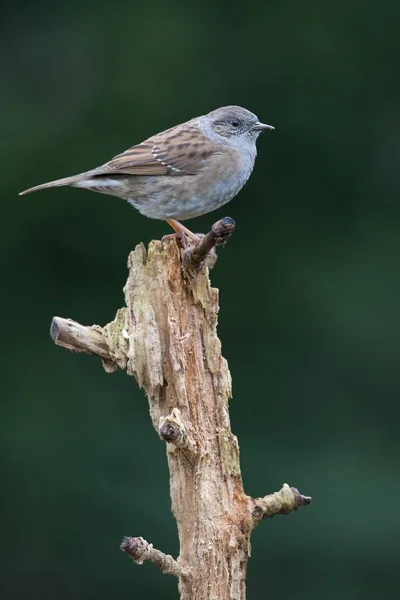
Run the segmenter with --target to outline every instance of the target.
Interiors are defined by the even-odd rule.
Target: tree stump
[[[245,600],[246,569],[249,553],[251,532],[263,518],[288,513],[312,500],[285,484],[279,492],[253,499],[244,493],[240,468],[238,440],[231,432],[228,401],[231,395],[231,378],[226,361],[221,354],[221,343],[217,335],[218,291],[211,287],[208,272],[215,259],[210,253],[214,245],[226,242],[235,228],[233,221],[227,217],[215,224],[210,232],[194,247],[184,250],[173,240],[164,245],[157,241],[150,243],[148,250],[140,243],[128,257],[129,276],[124,289],[126,306],[118,310],[115,319],[107,325],[86,327],[67,319],[54,317],[51,329],[52,338],[59,345],[75,351],[92,353],[100,357],[107,372],[111,372],[119,367],[126,370],[146,392],[153,426],[166,444],[169,469],[172,510],[177,522],[181,552],[176,559],[152,547],[144,538],[125,537],[120,546],[138,565],[149,559],[165,573],[178,577],[181,600]]]

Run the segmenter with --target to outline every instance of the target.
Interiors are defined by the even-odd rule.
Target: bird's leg
[[[174,229],[175,233],[173,234],[168,234],[164,236],[161,241],[162,247],[164,247],[164,243],[169,240],[178,238],[181,242],[183,247],[187,248],[189,244],[188,237],[195,242],[199,242],[199,238],[192,232],[175,219],[166,219],[167,223]]]

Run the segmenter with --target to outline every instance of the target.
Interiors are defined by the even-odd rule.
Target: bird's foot
[[[161,240],[161,247],[164,252],[165,248],[165,243],[169,241],[178,239],[182,246],[184,250],[188,249],[193,245],[197,243],[201,239],[196,236],[189,237],[186,233],[182,231],[183,232],[179,232],[168,234],[163,236]]]
[[[173,239],[178,239],[185,250],[189,248],[190,246],[199,242],[200,238],[180,223],[174,219],[167,219],[167,221],[171,227],[175,230],[175,233],[166,235],[161,238],[161,246],[163,251],[166,244],[164,243]]]

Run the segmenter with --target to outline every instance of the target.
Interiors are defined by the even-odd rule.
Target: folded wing
[[[98,174],[104,174],[151,175],[195,175],[207,164],[207,160],[214,154],[218,152],[216,145],[210,140],[202,135],[194,124],[191,128],[186,124],[185,129],[175,128],[169,132],[164,132],[128,149],[115,157],[98,170]]]

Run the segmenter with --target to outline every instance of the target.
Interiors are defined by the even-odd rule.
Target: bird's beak
[[[270,125],[257,122],[252,128],[253,131],[259,131],[261,132],[269,130],[273,130],[275,129],[274,127]]]

